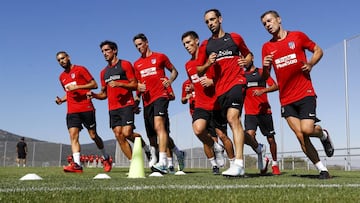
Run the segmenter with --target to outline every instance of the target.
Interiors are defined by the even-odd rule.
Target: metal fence
[[[67,155],[70,154],[69,147],[68,145],[39,142],[27,142],[28,149],[27,162],[27,167],[37,167],[60,166],[67,164]],[[291,151],[287,152],[278,152],[278,161],[282,169],[315,169],[313,165],[306,157],[302,151]],[[348,162],[348,148],[337,148],[333,157],[329,158],[325,156],[325,153],[321,150],[319,150],[320,157],[324,164],[331,168],[334,168],[342,170],[347,170]],[[186,153],[185,163],[187,168],[210,168],[209,162],[205,156],[202,148],[185,149]],[[17,158],[16,148],[17,142],[6,141],[8,142],[0,142],[0,163],[2,167],[16,166],[16,156]],[[129,167],[130,163],[122,152],[117,144],[116,146],[114,164],[115,167]],[[351,162],[352,170],[360,170],[360,147],[357,148],[350,148]],[[245,164],[247,168],[256,168],[256,154],[245,154]],[[93,163],[85,163],[84,166],[96,166],[95,162]],[[149,162],[147,161],[144,154],[144,165],[147,166]],[[177,166],[176,155],[174,161],[175,166]],[[271,153],[266,155],[271,159]]]
[[[278,164],[283,171],[285,169],[290,170],[298,169],[311,170],[316,169],[315,167],[302,151],[291,151],[287,152],[278,152]],[[336,148],[333,157],[328,158],[323,150],[319,150],[319,155],[322,162],[330,169],[348,170],[348,148]],[[185,161],[186,168],[210,168],[211,166],[209,162],[204,153],[202,148],[193,148],[185,150],[186,154]],[[352,170],[360,170],[360,148],[350,148]],[[257,154],[253,153],[249,154],[245,154],[244,160],[246,168],[257,168]],[[128,167],[130,163],[118,147],[116,153],[116,166],[121,167]],[[177,166],[176,156],[174,154],[174,165]],[[271,160],[271,154],[267,152],[266,156]],[[145,158],[144,161],[145,166],[147,166],[148,162]],[[229,166],[227,159],[226,160],[225,168]]]
[[[37,167],[42,166],[42,167],[51,166],[60,166],[65,164],[66,160],[66,156],[64,157],[62,156],[63,152],[63,144],[58,144],[42,142],[27,142],[27,147],[28,151],[26,159],[27,166]],[[5,141],[7,142],[0,142],[0,164],[3,166],[16,166],[16,161],[17,155],[16,148],[17,142]]]

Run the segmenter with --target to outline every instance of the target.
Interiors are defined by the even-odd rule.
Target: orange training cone
[[[128,178],[145,178],[144,165],[143,155],[141,141],[141,137],[136,137],[134,143],[133,151],[132,154],[132,158],[129,171]]]

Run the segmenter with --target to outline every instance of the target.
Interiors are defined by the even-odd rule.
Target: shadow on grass
[[[225,177],[230,179],[237,178],[253,178],[264,177],[281,176],[286,174],[286,172],[282,172],[281,175],[274,175],[271,173],[262,174],[258,173],[245,173],[245,175],[244,176],[230,177],[232,176],[227,176]]]
[[[252,178],[260,177],[264,177],[277,176],[285,175],[287,173],[285,172],[281,172],[281,175],[273,175],[273,174],[269,172],[269,173],[262,174],[258,173],[247,173],[245,176]]]
[[[290,176],[295,177],[306,178],[311,179],[319,179],[319,175],[309,174],[294,174]],[[338,176],[331,176],[330,180],[331,179],[335,178]]]

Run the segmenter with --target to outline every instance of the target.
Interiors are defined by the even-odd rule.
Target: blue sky
[[[100,71],[106,64],[99,47],[100,42],[104,40],[113,40],[119,44],[119,57],[133,62],[140,56],[132,42],[132,37],[139,32],[147,34],[151,50],[166,53],[180,73],[173,85],[177,96],[176,101],[172,102],[169,109],[172,120],[172,135],[180,147],[200,146],[200,142],[192,135],[188,106],[180,103],[181,85],[186,77],[184,66],[189,57],[180,40],[182,33],[189,30],[195,30],[203,41],[211,35],[203,20],[204,11],[211,8],[217,8],[222,12],[224,20],[223,26],[226,32],[236,32],[242,35],[248,46],[254,52],[257,66],[261,64],[260,59],[261,45],[270,38],[260,22],[260,15],[267,10],[274,9],[280,13],[286,30],[300,30],[306,33],[325,50],[332,50],[335,45],[341,48],[343,40],[360,34],[360,26],[356,17],[360,3],[355,0],[341,2],[305,0],[297,3],[283,0],[265,1],[195,1],[188,0],[180,1],[118,1],[114,0],[104,1],[75,1],[71,0],[53,1],[27,1],[13,0],[2,2],[0,7],[1,37],[0,78],[1,94],[0,117],[0,129],[37,139],[60,143],[69,143],[69,138],[65,123],[66,105],[57,106],[54,101],[55,97],[65,95],[57,79],[62,70],[55,58],[56,51],[65,50],[70,54],[73,63],[87,66],[100,86],[99,75]],[[315,88],[319,96],[319,116],[323,121],[325,127],[329,126],[332,132],[334,142],[340,147],[346,147],[345,126],[343,72],[343,64],[337,52],[333,51],[333,57],[325,56],[314,72]],[[282,141],[285,145],[284,150],[300,150],[294,135],[288,131],[286,123],[279,118],[279,105],[276,92],[269,96],[273,109],[277,134],[286,134]],[[107,101],[94,101],[97,111],[98,132],[104,140],[113,139],[114,135],[108,126]],[[142,116],[137,116],[136,121],[137,131],[144,134]],[[91,142],[84,130],[80,136],[81,143]],[[339,58],[335,68],[331,60],[337,57]],[[338,81],[336,86],[328,77]],[[352,98],[355,102],[359,97],[355,94]],[[259,140],[264,141],[263,137],[259,135]],[[359,124],[358,120],[351,125]]]

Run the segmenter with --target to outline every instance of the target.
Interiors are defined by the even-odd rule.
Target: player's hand
[[[268,55],[264,57],[263,62],[263,66],[266,67],[270,67],[272,63],[273,59],[273,55]]]
[[[61,105],[63,103],[60,97],[57,96],[55,100],[56,104]]]
[[[92,99],[93,97],[93,92],[91,91],[89,91],[86,93],[87,99]]]
[[[186,93],[189,93],[191,89],[190,85],[186,85],[185,90]]]
[[[213,52],[209,55],[207,63],[208,61],[209,64],[210,65],[214,64],[216,61],[217,54],[214,52]]]
[[[145,92],[146,90],[146,84],[144,83],[138,83],[138,91],[141,92]]]
[[[108,84],[109,86],[113,88],[119,86],[117,82],[113,81],[110,81]]]
[[[253,92],[253,96],[259,96],[263,94],[264,92],[261,90],[254,90]]]
[[[162,79],[162,83],[165,88],[169,87],[171,84],[170,80],[169,80],[165,78],[160,78],[161,81]]]
[[[140,101],[139,100],[135,100],[135,104],[133,108],[133,112],[136,114],[139,114],[141,111],[141,107],[139,107]]]
[[[137,106],[136,105],[133,109],[133,112],[136,114],[140,114],[141,110],[141,107]]]
[[[274,54],[278,51],[276,50],[275,50],[270,53],[270,54],[265,56],[263,60],[263,66],[266,67],[270,68],[272,64],[274,56]]]
[[[305,72],[309,73],[312,69],[313,66],[310,64],[306,62],[302,61],[300,61],[304,64],[303,65],[301,68],[303,72]]]
[[[240,55],[241,56],[237,59],[239,60],[237,61],[239,66],[243,68],[246,67],[247,67],[247,63],[248,63],[246,59],[245,60],[244,56]]]
[[[204,87],[208,87],[212,85],[213,84],[213,80],[208,78],[205,76],[204,77],[200,77],[200,84]]]

